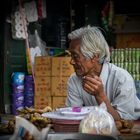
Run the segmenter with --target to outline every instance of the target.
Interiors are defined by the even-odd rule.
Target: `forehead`
[[[78,52],[76,53],[80,52],[79,53],[81,52],[80,49],[81,42],[80,39],[74,39],[73,41],[72,39],[69,45],[69,50],[72,54],[72,52]]]

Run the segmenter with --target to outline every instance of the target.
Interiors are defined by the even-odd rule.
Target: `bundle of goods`
[[[127,134],[131,133],[131,131],[134,125],[134,122],[131,120],[123,120],[123,119],[119,121],[114,122],[116,123],[116,126],[120,134],[122,134],[127,133]]]
[[[50,119],[47,118],[40,115],[43,113],[52,111],[52,108],[50,106],[46,106],[45,108],[41,110],[32,108],[25,107],[25,108],[18,110],[17,111],[18,115],[14,116],[11,120],[10,118],[7,124],[0,125],[0,133],[5,134],[10,134],[14,133],[15,127],[16,116],[17,117],[18,117],[22,118],[26,120],[39,130],[39,131],[51,124],[51,123]]]
[[[11,16],[12,21],[11,19],[12,31],[12,38],[14,39],[23,40],[27,38],[28,37],[27,28],[27,22],[25,13],[25,9],[22,8],[20,12],[20,10],[16,10]]]
[[[14,115],[17,115],[17,110],[23,109],[24,107],[24,83],[25,73],[21,72],[14,72],[12,75],[12,90],[13,88],[12,93],[13,91],[12,95],[13,99],[12,97],[12,111]]]
[[[94,134],[103,135],[110,135],[116,137],[117,135],[117,130],[114,119],[113,118],[111,114],[107,112],[107,109],[105,103],[103,103],[99,106],[95,106],[89,114],[80,122],[79,131],[79,132],[84,133]]]
[[[25,107],[24,109],[18,111],[19,116],[24,118],[32,123],[40,130],[45,127],[49,124],[51,123],[50,119],[49,119],[40,115],[43,113],[50,112],[52,111],[52,108],[49,106],[47,106],[43,109],[37,109]]]

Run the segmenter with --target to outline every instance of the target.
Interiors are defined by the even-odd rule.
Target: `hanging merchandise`
[[[30,65],[31,63],[31,59],[30,52],[29,43],[28,34],[26,34],[25,42],[26,44],[26,48],[27,58],[29,59],[27,59],[29,63],[27,63],[31,66],[30,67],[31,72],[33,76],[34,79],[34,70],[32,66],[33,65]],[[23,4],[21,0],[18,0],[19,4],[19,8],[21,13],[22,13],[22,19],[24,17],[23,14],[22,10],[22,6]],[[23,22],[24,28],[27,24],[24,23],[26,22]],[[23,19],[23,21],[24,21],[24,20]]]
[[[40,39],[42,38],[40,38],[38,33],[36,29],[34,34],[29,34],[29,46],[30,50],[29,54],[27,52],[27,64],[28,74],[32,74],[30,67],[32,66],[34,70],[34,67],[35,57],[40,56],[46,56],[48,55],[46,49],[46,44],[45,42]],[[30,62],[29,60],[29,56],[30,54]]]
[[[47,18],[46,17],[46,0],[37,0],[37,5],[38,15],[39,19]]]
[[[27,18],[28,22],[34,22],[38,20],[37,8],[36,3],[35,1],[32,1],[24,4],[25,11]]]
[[[25,9],[22,9],[22,13],[18,10],[15,11],[14,14],[13,13],[11,17],[12,21],[11,19],[12,31],[12,35],[13,39],[17,39],[21,40],[26,39],[27,35],[28,37],[27,30],[27,23],[25,13]]]

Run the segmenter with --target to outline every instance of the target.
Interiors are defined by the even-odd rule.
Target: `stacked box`
[[[39,56],[37,57],[35,57],[35,92],[34,103],[34,107],[37,109],[42,109],[49,105],[50,106],[52,106],[51,101],[51,57],[47,57]]]
[[[50,78],[51,74],[51,57],[47,57],[39,56],[37,57],[35,57],[35,77],[41,77],[41,76],[45,77],[49,76]]]
[[[52,88],[52,96],[53,96],[52,100],[52,104],[53,108],[60,107],[64,107],[65,105],[65,99],[67,95],[67,83],[68,79],[70,76],[74,71],[73,67],[74,66],[70,65],[70,59],[72,58],[68,57],[52,57],[52,81],[51,79],[52,85],[51,84]]]
[[[69,77],[52,77],[52,81],[51,79],[52,83],[52,95],[55,96],[67,96],[67,81]]]
[[[53,57],[52,60],[52,95],[55,96],[66,96],[66,91],[67,81],[71,74],[74,72],[73,68],[70,64],[70,57]]]
[[[65,105],[65,101],[67,94],[67,83],[68,79],[70,76],[74,71],[73,67],[74,66],[70,65],[70,57],[36,57],[35,60],[35,96],[34,100],[35,104],[35,108],[39,108],[40,109],[46,106],[47,105],[51,106],[53,108],[64,107]]]
[[[44,76],[45,77],[41,76],[37,77],[36,75],[35,80],[35,86],[36,84],[35,88],[35,92],[36,96],[40,96],[42,94],[46,94],[47,96],[51,96],[51,77],[47,76],[46,77]]]
[[[52,57],[52,76],[55,77],[68,77],[74,72],[73,68],[70,64],[70,62],[71,58],[69,57]]]
[[[34,108],[37,109],[43,109],[47,106],[53,107],[52,106],[52,101],[51,97],[47,96],[46,94],[42,94],[42,96],[35,96],[34,99],[35,104],[34,102]]]

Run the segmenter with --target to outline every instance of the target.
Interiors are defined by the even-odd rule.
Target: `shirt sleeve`
[[[136,112],[135,108],[139,108],[140,109],[140,105],[140,101],[137,100],[135,84],[134,85],[133,79],[130,78],[123,82],[120,82],[119,85],[117,89],[117,93],[114,95],[116,96],[113,102],[112,101],[112,106],[114,106],[118,112],[121,117],[121,118],[129,120],[134,120],[138,119],[138,116],[140,117],[140,111],[139,109],[139,112]],[[139,113],[139,115],[137,115],[135,114]]]
[[[71,107],[73,107],[76,106],[74,107],[83,106],[83,102],[81,97],[79,89],[79,84],[78,86],[79,81],[76,77],[72,76],[71,76],[68,81],[67,86],[67,96],[65,105]]]

